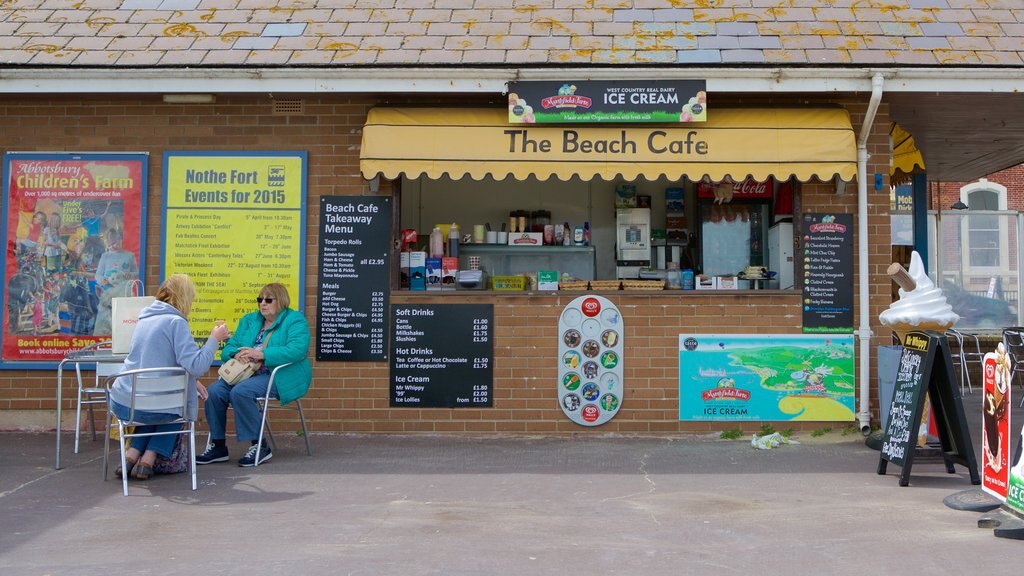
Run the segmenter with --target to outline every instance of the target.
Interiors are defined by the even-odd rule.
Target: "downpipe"
[[[860,347],[860,397],[858,421],[862,434],[866,436],[870,434],[870,358],[872,335],[870,320],[870,289],[868,228],[868,185],[867,164],[869,157],[867,150],[867,144],[883,91],[884,78],[879,72],[872,77],[872,92],[857,143],[858,243],[860,268],[859,281],[859,310],[860,326],[857,331]]]

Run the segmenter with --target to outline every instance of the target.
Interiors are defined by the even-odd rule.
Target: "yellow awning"
[[[531,176],[544,180],[554,176],[564,181],[578,175],[583,181],[598,177],[609,181],[617,178],[653,180],[663,176],[671,180],[709,178],[718,182],[729,176],[738,182],[750,177],[762,182],[770,177],[827,180],[836,175],[849,182],[856,175],[856,143],[848,112],[840,108],[778,109],[716,109],[709,111],[706,124],[597,125],[509,125],[506,109],[410,108],[375,108],[370,111],[363,131],[360,168],[366,179],[380,174],[392,180],[399,176],[460,179],[466,176],[479,180],[489,176],[501,180],[509,176],[522,181]]]
[[[893,163],[890,173],[890,184],[898,185],[908,182],[913,175],[925,170],[925,166],[921,152],[917,148],[912,136],[895,123],[890,123],[890,136],[892,144],[892,153]]]

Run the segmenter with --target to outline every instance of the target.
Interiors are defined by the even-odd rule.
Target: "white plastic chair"
[[[74,454],[79,453],[81,426],[81,414],[83,405],[87,406],[89,422],[93,440],[96,441],[97,433],[93,409],[93,405],[100,404],[106,405],[107,401],[106,389],[103,385],[101,379],[119,372],[123,369],[123,362],[95,362],[95,376],[92,385],[86,385],[83,379],[81,362],[75,362],[75,369],[77,380],[77,390],[76,409]],[[87,356],[90,352],[111,351],[111,341],[104,341],[95,343],[75,352]]]
[[[277,449],[267,416],[268,408],[297,410],[302,428],[302,432],[308,457],[312,455],[308,432],[301,403],[301,399],[297,399],[286,405],[282,405],[278,402],[275,406],[272,402],[278,398],[271,395],[274,380],[278,371],[291,365],[291,363],[275,367],[271,373],[266,392],[256,399],[262,414],[260,431],[257,444],[254,466],[259,466],[259,456],[262,446],[264,429],[269,437],[273,451]]]
[[[105,384],[108,400],[108,412],[104,450],[103,477],[106,481],[109,462],[109,451],[111,427],[116,422],[119,434],[121,469],[127,473],[126,450],[126,438],[142,437],[147,436],[188,434],[190,444],[189,459],[192,490],[197,490],[195,438],[195,421],[188,419],[187,412],[189,384],[189,376],[183,367],[159,367],[125,371],[106,377]],[[134,421],[136,409],[141,411],[175,413],[180,412],[183,416],[161,424],[181,424],[181,429],[164,432],[138,433],[128,431],[128,426],[142,426],[150,424]],[[109,392],[116,379],[122,377],[130,378],[131,391],[128,419],[122,420],[117,417],[112,408]],[[123,494],[128,495],[127,474],[122,474]]]
[[[1024,380],[1018,379],[1018,373],[1024,370],[1024,327],[1009,327],[1002,330],[1003,343],[1011,362],[1011,382],[1017,378],[1024,393]],[[1024,394],[1023,392],[1020,406],[1024,406]]]

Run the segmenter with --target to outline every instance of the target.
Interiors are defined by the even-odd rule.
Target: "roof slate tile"
[[[503,65],[555,63],[719,63],[952,65],[977,64],[1020,67],[1024,41],[1024,6],[1020,0],[888,0],[884,3],[861,0],[449,0],[79,0],[77,5],[65,0],[0,0],[0,50],[23,50],[24,58],[5,57],[8,65],[63,65],[160,66],[230,64],[243,66],[332,63],[345,65],[474,63]],[[458,54],[434,54],[445,49]]]

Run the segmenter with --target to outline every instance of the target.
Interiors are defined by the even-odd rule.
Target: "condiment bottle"
[[[429,253],[431,258],[442,258],[444,255],[444,239],[440,227],[434,227],[430,235],[429,242]]]
[[[449,233],[448,242],[448,256],[458,258],[460,232],[456,223],[452,223]]]

